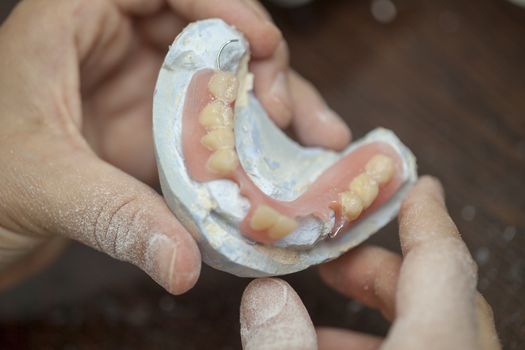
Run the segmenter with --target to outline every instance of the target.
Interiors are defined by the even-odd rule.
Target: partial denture
[[[402,200],[417,178],[416,158],[392,131],[380,128],[372,131],[339,153],[320,148],[304,148],[292,140],[275,125],[253,90],[253,75],[250,71],[250,48],[246,36],[220,19],[208,19],[191,24],[178,35],[162,64],[154,94],[153,113],[154,142],[160,181],[167,205],[195,238],[202,253],[203,261],[215,268],[243,277],[265,277],[292,273],[335,258],[364,241],[397,215]]]
[[[199,116],[199,123],[208,130],[216,128],[222,128],[226,127],[231,128],[233,127],[233,111],[231,107],[223,102],[219,100],[213,100],[204,107]]]
[[[284,215],[282,215],[274,209],[266,205],[260,205],[255,211],[250,220],[250,227],[255,230],[260,231],[266,231],[271,238],[277,240],[282,238],[288,235],[296,229],[298,225],[297,221]]]
[[[237,155],[233,149],[219,149],[212,154],[209,159],[207,163],[207,168],[213,173],[223,176],[229,175],[231,173],[236,169],[239,164],[239,161]]]
[[[232,173],[239,165],[239,160],[235,150],[235,143],[233,127],[233,110],[231,106],[234,102],[237,94],[238,86],[237,78],[232,74],[228,72],[216,71],[210,79],[208,86],[209,91],[215,99],[211,100],[203,109],[199,115],[199,123],[206,129],[207,133],[201,138],[201,142],[208,150],[213,151],[208,160],[207,165],[208,170],[216,175],[226,176]]]
[[[238,84],[237,79],[233,73],[222,71],[216,71],[214,75],[211,78],[208,85],[209,90],[213,96],[217,99],[229,104],[234,102],[237,96]]]
[[[373,157],[367,163],[365,167],[366,173],[380,185],[384,185],[389,182],[392,178],[394,174],[395,169],[393,160],[389,157],[382,154],[378,154]]]
[[[220,149],[234,149],[235,143],[233,130],[230,128],[220,128],[209,131],[201,140],[201,143],[207,148],[212,151]]]
[[[242,168],[238,169],[240,165],[235,143],[233,105],[236,101],[238,82],[236,76],[231,73],[216,70],[208,73],[207,84],[208,100],[198,113],[198,122],[201,126],[200,143],[207,151],[201,155],[206,158],[205,173],[201,173],[207,180],[227,178],[237,182],[241,188],[241,192],[248,197],[254,209],[246,217],[241,226],[244,233],[251,237],[257,237],[258,241],[267,243],[277,241],[291,234],[299,226],[297,217],[313,214],[306,209],[314,207],[317,200],[323,203],[325,212],[331,209],[333,204],[338,200],[341,211],[341,217],[348,224],[360,218],[363,214],[380,197],[380,188],[388,184],[395,174],[395,165],[391,151],[386,151],[390,155],[368,153],[367,160],[363,160],[361,172],[352,172],[351,176],[346,175],[346,181],[350,181],[346,191],[343,179],[337,184],[326,182],[320,178],[318,183],[322,186],[334,186],[328,190],[327,198],[324,193],[317,198],[312,195],[298,198],[293,207],[283,205],[277,201],[270,200],[255,187]],[[326,221],[326,215],[317,210],[317,214]],[[331,170],[337,173],[347,169]]]
[[[354,178],[349,185],[349,190],[340,194],[340,202],[343,214],[349,222],[354,221],[359,217],[363,210],[369,208],[377,197],[379,192],[379,187],[388,183],[392,178],[394,174],[394,162],[390,157],[380,154],[372,157],[367,163],[365,167],[365,171]]]

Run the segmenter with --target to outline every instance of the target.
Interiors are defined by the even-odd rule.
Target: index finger
[[[282,38],[282,35],[278,28],[270,21],[266,14],[248,1],[244,0],[223,0],[219,1],[199,0],[168,0],[168,2],[173,9],[190,21],[216,17],[220,18],[233,25],[240,31],[245,34],[250,44],[253,57],[257,59],[270,57],[277,48]]]
[[[384,348],[426,348],[431,340],[437,340],[440,348],[450,348],[473,349],[479,348],[479,341],[477,331],[476,300],[476,290],[477,274],[476,267],[466,246],[460,237],[457,229],[446,210],[442,187],[438,181],[429,177],[423,177],[416,185],[403,204],[399,215],[401,246],[405,257],[401,268],[396,296],[397,302],[397,317]]]

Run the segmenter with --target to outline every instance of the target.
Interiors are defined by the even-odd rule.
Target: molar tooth
[[[363,204],[363,208],[368,208],[376,198],[378,194],[379,190],[377,182],[373,179],[366,173],[362,173],[353,179],[349,187],[351,191],[358,195],[361,200]]]
[[[268,234],[272,239],[281,239],[288,235],[295,230],[298,226],[297,221],[293,219],[283,215],[279,215],[277,222],[269,229]]]
[[[211,129],[219,127],[233,127],[233,111],[231,107],[226,105],[220,101],[216,100],[209,103],[202,110],[199,115],[199,123],[207,129]]]
[[[229,174],[235,170],[238,166],[239,162],[236,152],[232,149],[219,149],[212,154],[208,160],[207,165],[208,170],[216,174],[224,176]]]
[[[232,103],[236,99],[238,87],[238,83],[237,79],[233,73],[221,71],[216,71],[214,75],[211,78],[208,85],[209,90],[212,94],[216,98],[227,103]]]
[[[381,154],[379,154],[372,157],[367,163],[365,167],[367,174],[379,184],[382,185],[388,183],[392,178],[394,174],[394,164],[392,158]]]
[[[277,211],[270,207],[266,205],[259,205],[253,214],[250,220],[250,227],[255,230],[266,230],[270,228],[275,225],[278,220],[280,215]]]
[[[361,199],[358,195],[351,191],[347,191],[340,194],[340,198],[343,216],[344,215],[348,221],[353,221],[358,218],[361,213],[363,209],[363,204]]]
[[[204,146],[210,150],[227,149],[233,149],[235,145],[233,129],[229,128],[220,128],[212,130],[202,137],[201,142]]]

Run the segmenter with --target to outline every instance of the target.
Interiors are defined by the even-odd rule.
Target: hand
[[[293,122],[302,141],[340,148],[349,141],[349,132],[342,122],[330,112],[316,92],[288,68],[287,49],[281,35],[259,3],[248,0],[89,0],[27,0],[20,3],[0,29],[0,165],[0,269],[5,270],[17,262],[27,270],[48,259],[53,249],[60,245],[53,237],[73,238],[117,258],[137,265],[171,293],[179,294],[191,288],[197,280],[200,269],[200,255],[194,240],[168,209],[161,196],[145,184],[156,185],[157,179],[151,134],[151,109],[154,84],[168,45],[187,22],[210,17],[220,17],[243,31],[250,42],[254,59],[252,68],[256,75],[256,92],[277,123],[283,127]],[[44,258],[20,261],[35,249],[47,247]],[[308,125],[315,125],[316,135],[307,134]],[[301,121],[294,117],[296,111],[303,113]],[[8,283],[0,279],[0,286]]]
[[[490,307],[476,289],[476,266],[446,209],[442,188],[436,180],[426,177],[421,179],[404,202],[399,216],[400,236],[403,257],[378,247],[361,247],[353,250],[336,260],[320,267],[320,274],[328,285],[370,307],[380,310],[393,325],[385,339],[340,329],[322,328],[317,330],[317,337],[311,321],[298,296],[285,281],[277,279],[264,279],[252,281],[245,290],[241,305],[241,336],[244,349],[317,349],[331,350],[344,349],[452,349],[500,349]]]

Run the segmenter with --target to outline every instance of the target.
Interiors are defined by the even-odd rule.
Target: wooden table
[[[293,66],[320,89],[333,108],[344,116],[358,137],[378,125],[393,129],[417,154],[421,173],[435,174],[445,183],[450,210],[479,266],[479,287],[494,309],[499,332],[506,349],[520,349],[525,338],[525,92],[525,11],[502,0],[397,0],[397,17],[390,24],[381,24],[370,14],[370,1],[323,1],[299,10],[271,9],[290,44]],[[241,292],[248,281],[205,268],[197,288],[182,297],[171,297],[135,268],[112,260],[80,245],[73,245],[54,265],[16,288],[0,295],[0,344],[9,349],[158,349],[211,349],[236,349],[240,347],[238,332],[238,309]],[[389,326],[378,314],[342,297],[325,287],[313,270],[287,277],[303,298],[316,324],[345,327],[384,335]],[[399,251],[395,224],[391,224],[372,239],[374,243]]]

